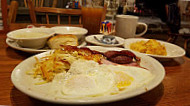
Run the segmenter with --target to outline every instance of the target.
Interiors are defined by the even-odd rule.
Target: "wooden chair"
[[[32,0],[34,6],[37,7],[44,7],[44,0]],[[57,0],[53,0],[52,8],[53,6],[55,8],[57,5]],[[28,6],[27,0],[24,0],[25,7],[29,7]]]
[[[104,7],[103,13],[101,21],[103,22],[106,18],[107,8],[107,4],[105,4]]]
[[[15,23],[16,19],[17,12],[18,8],[18,2],[16,1],[11,1],[10,5],[8,7],[8,18],[7,22],[8,24]]]
[[[30,15],[32,22],[32,24],[37,24],[36,13],[45,13],[46,15],[45,14],[46,18],[46,24],[43,25],[48,27],[49,25],[50,27],[53,26],[61,25],[61,14],[68,15],[68,24],[65,26],[78,26],[82,27],[82,21],[81,23],[82,14],[81,9],[63,9],[59,8],[47,7],[35,7],[33,1],[31,0],[27,0],[28,4],[28,8],[29,8]],[[50,13],[57,14],[57,24],[50,24],[49,17],[48,13],[49,14]],[[71,16],[75,15],[73,16],[79,16],[78,24],[77,25],[75,24],[71,24]]]

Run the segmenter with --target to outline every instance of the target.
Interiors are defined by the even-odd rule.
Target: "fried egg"
[[[91,97],[95,97],[109,95],[113,95],[118,94],[121,92],[126,92],[130,91],[147,84],[148,82],[152,80],[154,76],[151,73],[151,72],[145,69],[131,66],[125,66],[119,65],[113,66],[115,65],[98,64],[97,62],[90,60],[82,60],[80,59],[73,62],[68,72],[63,74],[58,75],[54,78],[53,85],[57,91],[62,93],[58,93],[60,98],[61,96],[65,98],[74,98]]]
[[[119,65],[115,66],[111,65],[108,67],[111,68],[115,75],[115,85],[114,85],[116,90],[114,90],[116,91],[111,93],[116,94],[124,91],[125,92],[130,91],[139,87],[144,86],[151,81],[154,77],[151,73],[151,72],[145,69],[137,67],[131,66],[125,66]]]
[[[64,82],[62,90],[63,94],[67,95],[82,96],[95,96],[104,94],[112,89],[112,88],[114,84],[114,74],[110,71],[112,70],[108,70],[103,67],[96,62],[92,61],[81,60],[77,60],[72,64],[70,69],[68,72]]]

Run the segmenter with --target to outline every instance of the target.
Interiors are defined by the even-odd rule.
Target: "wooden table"
[[[142,105],[147,106],[158,105],[158,106],[162,105],[169,106],[185,106],[190,105],[190,59],[186,57],[180,57],[182,58],[171,59],[173,60],[162,62],[164,66],[166,71],[166,75],[162,83],[158,86],[152,90],[146,93],[136,97],[116,102],[105,104],[103,105],[114,105],[121,106],[125,105],[136,106]],[[54,104],[44,102],[30,97],[21,92],[14,87],[11,81],[11,73],[15,66],[28,57],[33,55],[21,51],[15,50],[7,46],[5,42],[6,37],[5,34],[0,34],[0,105],[16,105],[20,106],[41,105],[52,105]]]

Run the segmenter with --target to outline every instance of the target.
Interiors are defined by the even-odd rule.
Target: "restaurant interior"
[[[117,13],[118,14],[135,15],[139,17],[139,21],[142,22],[146,23],[148,25],[148,29],[146,33],[143,36],[150,38],[160,39],[166,41],[167,41],[169,37],[168,33],[170,30],[166,21],[161,20],[164,17],[159,14],[166,14],[163,12],[157,12],[161,10],[160,9],[159,6],[155,7],[150,5],[155,5],[160,3],[146,3],[150,1],[148,0],[105,0],[104,2],[109,4],[107,7],[106,20],[114,20]],[[7,15],[1,15],[0,27],[1,31],[15,30],[14,29],[14,25],[13,27],[9,24],[16,23],[21,26],[24,24],[28,24],[28,25],[32,24],[32,21],[30,17],[29,9],[27,6],[26,0],[7,0],[7,2],[3,1],[4,4],[1,8],[1,12],[7,13],[8,14],[10,12],[5,10],[9,10],[11,2],[12,2],[12,7],[14,10],[13,14],[11,16]],[[190,26],[190,16],[189,11],[190,5],[189,1],[181,0],[179,0],[178,4],[180,9],[179,13],[180,15],[180,29],[188,29]],[[71,0],[46,0],[43,5],[45,7],[52,6],[54,1],[56,1],[56,8],[67,8],[67,7]],[[183,39],[189,38],[180,35],[173,44],[174,43],[184,48],[184,44],[185,40]],[[37,22],[40,23],[46,23],[45,14],[41,13],[37,13]],[[50,23],[55,24],[57,20],[56,15],[52,14],[49,16],[50,20]],[[68,23],[67,16],[62,14],[61,19],[61,24],[66,24]],[[77,24],[78,17],[73,15],[72,19],[72,23]],[[3,22],[3,17],[9,20],[10,17],[14,17],[12,21],[10,23],[5,20]],[[189,56],[189,46],[187,43],[186,51],[187,51],[186,55]],[[136,28],[138,33],[138,29],[141,30],[140,28]],[[18,2],[14,4],[13,1],[14,1]],[[5,9],[3,8],[9,8]],[[69,7],[72,8],[74,7]]]
[[[190,0],[110,0],[0,0],[0,35],[1,39],[0,46],[0,70],[0,81],[4,87],[0,87],[0,105],[40,105],[75,104],[75,105],[82,104],[97,104],[106,103],[103,105],[121,105],[140,106],[169,105],[173,106],[186,105],[190,105],[188,100],[190,96],[184,97],[189,94],[190,95],[189,71],[190,57]],[[128,50],[132,50],[126,45],[134,39],[155,39],[155,40],[163,43],[170,51],[164,56],[157,56],[157,54],[145,54],[146,59],[152,58],[144,63],[146,66],[146,62],[153,62],[148,66],[157,71],[162,70],[166,70],[162,73],[153,71],[153,73],[159,74],[157,80],[150,86],[151,90],[147,93],[140,90],[137,92],[133,92],[128,96],[120,96],[113,98],[97,100],[92,99],[88,100],[78,99],[74,100],[66,99],[62,102],[56,99],[54,100],[33,94],[21,86],[16,79],[19,72],[15,72],[20,67],[29,69],[25,66],[21,66],[20,64],[26,62],[25,65],[29,64],[24,60],[50,49],[58,49],[53,43],[57,44],[59,41],[54,41],[49,37],[47,42],[41,47],[34,47],[30,46],[44,41],[40,40],[34,40],[30,44],[31,40],[26,40],[14,38],[11,34],[22,29],[44,28],[44,32],[51,34],[51,30],[63,31],[62,27],[73,27],[77,29],[73,31],[78,32],[77,28],[84,28],[87,32],[81,38],[77,36],[81,34],[76,33],[77,37],[72,38],[76,40],[78,46],[97,46],[105,47],[104,49],[111,47],[124,48]],[[104,42],[104,36],[116,36],[113,38],[120,37],[110,46],[108,41]],[[122,20],[119,16],[132,16],[135,21],[136,17],[138,22],[133,25],[133,20],[130,22]],[[133,26],[135,27],[134,34],[127,35],[129,31]],[[98,9],[94,13],[92,12],[94,8],[101,8],[101,14]],[[119,44],[120,38],[124,39],[124,44]],[[102,38],[97,37],[98,33],[102,35]],[[170,57],[170,52],[175,54],[180,56],[171,55]],[[64,35],[55,31],[57,35]],[[138,61],[135,55],[133,60]],[[62,92],[73,92],[66,90]],[[59,40],[66,40],[60,37]],[[65,35],[71,35],[73,34],[67,33]],[[124,55],[122,53],[118,52],[118,54]],[[50,28],[50,30],[46,30],[46,28]],[[97,42],[93,42],[94,38]],[[127,33],[125,35],[121,33]],[[37,58],[36,61],[40,61]],[[176,98],[171,96],[176,96]],[[85,71],[85,63],[84,66]]]

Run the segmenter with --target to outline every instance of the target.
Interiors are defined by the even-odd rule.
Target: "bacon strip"
[[[137,62],[133,62],[128,64],[118,64],[105,59],[101,59],[101,64],[112,65],[118,65],[131,66],[137,67],[145,69],[147,68],[140,66]]]

